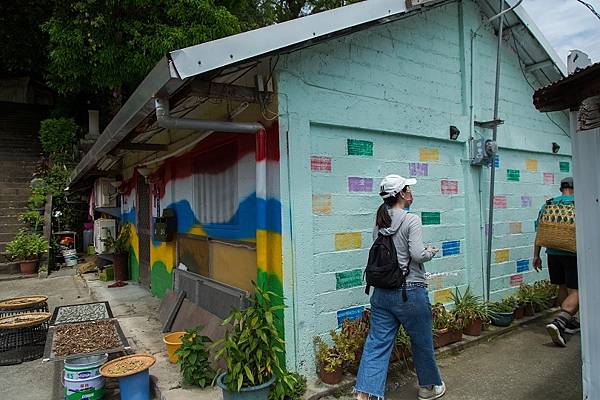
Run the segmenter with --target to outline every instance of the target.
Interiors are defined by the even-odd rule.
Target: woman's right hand
[[[427,245],[426,250],[434,254],[435,256],[439,251],[439,249],[431,245]]]

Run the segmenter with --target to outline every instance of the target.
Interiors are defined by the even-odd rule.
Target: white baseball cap
[[[405,178],[401,176],[392,174],[384,177],[380,184],[380,195],[383,199],[393,197],[402,191],[406,186],[415,185],[417,182],[417,180],[413,178]]]

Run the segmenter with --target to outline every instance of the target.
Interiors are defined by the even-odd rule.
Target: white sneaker
[[[444,382],[440,385],[434,385],[427,387],[423,387],[419,388],[418,397],[419,400],[431,400],[441,398],[446,392],[446,387]]]

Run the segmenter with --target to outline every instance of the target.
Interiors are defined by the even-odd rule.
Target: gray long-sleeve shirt
[[[422,234],[422,227],[421,220],[419,216],[397,208],[393,208],[388,211],[392,219],[391,227],[380,229],[376,226],[373,232],[373,240],[377,238],[378,233],[392,237],[397,253],[398,262],[401,267],[405,267],[411,257],[410,271],[406,279],[407,282],[419,282],[426,283],[424,263],[432,259],[435,254],[426,249],[423,243]]]

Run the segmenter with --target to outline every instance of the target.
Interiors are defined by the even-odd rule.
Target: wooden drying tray
[[[149,354],[134,354],[121,357],[113,360],[103,365],[100,369],[100,374],[105,377],[114,378],[120,378],[136,374],[149,368],[154,364],[156,360],[155,357]]]
[[[121,345],[115,348],[109,349],[99,349],[99,350],[87,353],[80,353],[63,356],[58,356],[53,352],[54,344],[54,337],[57,328],[65,325],[49,326],[45,346],[44,353],[42,361],[45,362],[51,361],[52,362],[61,361],[67,359],[87,356],[123,352],[128,352],[131,348],[126,337],[125,336],[119,323],[115,318],[108,319],[113,325],[116,330],[118,336],[121,343]],[[94,321],[86,321],[90,323]]]

